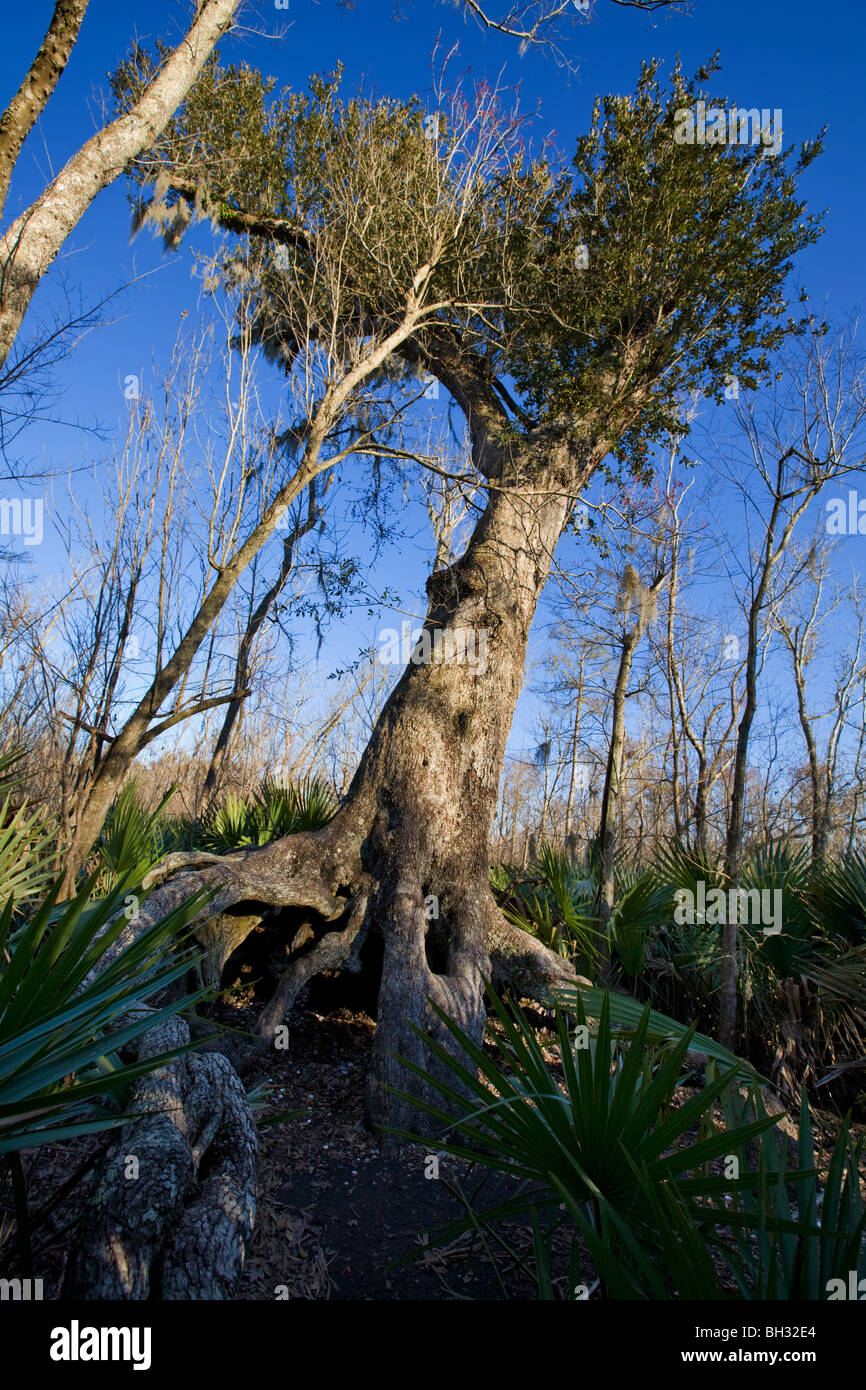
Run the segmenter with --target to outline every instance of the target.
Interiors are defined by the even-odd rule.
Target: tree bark
[[[0,217],[3,211],[14,168],[26,137],[45,108],[64,70],[79,33],[89,0],[57,0],[46,35],[21,86],[0,120]]]
[[[67,163],[41,196],[12,223],[0,242],[0,366],[6,360],[38,284],[96,195],[122,173],[129,160],[154,143],[200,74],[216,43],[229,28],[240,0],[206,0],[188,32],[133,108],[93,136]]]
[[[430,999],[479,1041],[484,1027],[484,978],[550,1005],[552,986],[575,978],[567,963],[502,918],[489,887],[489,847],[507,738],[522,682],[529,629],[554,551],[574,498],[591,474],[599,450],[587,443],[576,459],[564,446],[547,461],[544,490],[498,488],[492,491],[463,557],[428,580],[429,607],[424,633],[403,676],[385,705],[339,814],[319,832],[291,835],[263,847],[223,856],[178,853],[167,858],[150,881],[159,886],[138,915],[144,924],[205,883],[217,886],[216,898],[200,916],[198,935],[208,949],[210,978],[216,976],[260,908],[302,905],[314,918],[314,937],[292,958],[283,1003],[291,1002],[299,976],[357,964],[357,944],[369,930],[383,937],[384,956],[373,1057],[367,1092],[368,1115],[377,1125],[420,1127],[421,1116],[386,1089],[418,1089],[394,1054],[406,1057],[429,1074],[434,1064],[412,1025],[448,1044],[450,1039],[431,1006]],[[475,659],[436,660],[459,631],[475,638]],[[269,1034],[282,1019],[279,1005],[263,1014],[260,1030]],[[434,659],[422,661],[426,642]]]
[[[78,1229],[64,1279],[65,1298],[121,1300],[229,1299],[237,1288],[255,1218],[256,1129],[245,1091],[227,1058],[215,1053],[187,1054],[141,1079],[134,1088],[128,1108],[145,1116],[123,1129],[119,1142],[107,1153],[97,1172],[96,1184]],[[189,1042],[189,1031],[182,1019],[174,1018],[150,1030],[141,1041],[139,1057],[154,1056]]]

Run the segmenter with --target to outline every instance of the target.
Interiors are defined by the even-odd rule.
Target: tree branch
[[[3,211],[13,171],[26,137],[45,108],[64,70],[77,39],[89,0],[57,0],[46,35],[21,86],[0,120],[0,216]]]

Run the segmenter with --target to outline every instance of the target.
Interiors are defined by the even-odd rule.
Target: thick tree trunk
[[[567,963],[501,917],[489,888],[489,847],[507,738],[522,682],[529,629],[572,498],[592,472],[593,454],[588,445],[579,466],[567,455],[551,461],[544,490],[494,490],[463,557],[428,580],[430,603],[423,636],[377,724],[346,798],[334,821],[317,833],[292,835],[261,848],[224,856],[169,855],[152,879],[165,880],[138,915],[142,923],[167,910],[204,882],[217,886],[217,896],[200,918],[198,933],[208,950],[211,979],[255,921],[255,907],[303,906],[314,920],[314,938],[292,955],[281,998],[261,1016],[261,1032],[271,1033],[303,981],[321,969],[356,968],[360,944],[370,930],[383,937],[384,957],[374,1052],[367,1097],[370,1119],[385,1126],[421,1126],[421,1116],[385,1088],[419,1089],[394,1056],[399,1053],[430,1074],[432,1061],[412,1025],[448,1042],[430,999],[478,1040],[484,1024],[483,978],[549,1004],[551,986],[575,979]]]
[[[377,1121],[392,1124],[405,1118],[405,1110],[384,1088],[388,1085],[407,1088],[407,1073],[393,1057],[396,1052],[429,1071],[432,1056],[412,1030],[413,1023],[445,1041],[428,996],[478,1041],[484,1028],[483,976],[491,974],[487,938],[500,917],[489,888],[489,846],[506,743],[522,681],[530,626],[569,507],[566,494],[493,493],[463,558],[428,581],[430,604],[425,630],[431,635],[473,633],[477,660],[411,664],[385,707],[347,798],[371,826],[364,848],[367,869],[378,883],[370,906],[384,939],[385,955],[367,1108]]]

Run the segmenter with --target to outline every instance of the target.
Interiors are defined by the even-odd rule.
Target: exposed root
[[[203,851],[184,851],[170,853],[162,858],[142,880],[142,886],[147,892],[157,887],[181,869],[196,868],[212,865],[224,866],[226,862],[225,856]]]
[[[227,1058],[215,1052],[195,1059],[198,1071],[207,1075],[212,1095],[220,1095],[221,1115],[206,1156],[193,1147],[193,1156],[199,1163],[199,1185],[195,1199],[186,1205],[173,1227],[163,1252],[158,1283],[163,1300],[231,1299],[238,1285],[255,1220],[257,1139],[254,1121],[243,1086]]]
[[[522,997],[537,1003],[546,1009],[552,1009],[555,1003],[554,992],[555,986],[580,984],[590,986],[592,982],[585,977],[577,975],[568,962],[537,939],[505,920],[491,898],[486,920],[488,949],[492,970],[491,984],[497,989],[507,985]]]
[[[326,970],[334,970],[343,967],[352,968],[351,955],[357,969],[357,956],[367,931],[366,918],[368,899],[365,893],[354,900],[347,925],[343,930],[325,933],[311,949],[289,962],[271,999],[259,1015],[257,1029],[262,1037],[273,1037],[276,1029],[287,1017],[300,990],[315,975]]]
[[[291,905],[313,911],[325,922],[335,922],[345,915],[348,903],[343,885],[352,885],[353,895],[349,924],[342,931],[326,932],[312,949],[289,963],[275,995],[261,1015],[260,1028],[267,1036],[282,1020],[301,987],[319,971],[339,968],[346,960],[363,923],[363,916],[379,885],[371,881],[360,860],[360,835],[348,836],[337,829],[338,817],[319,832],[286,837],[265,847],[222,856],[194,852],[169,855],[154,869],[146,882],[155,889],[145,905],[149,921],[179,903],[195,889],[205,886],[216,887],[216,894],[194,923],[196,935],[208,951],[211,977],[267,910]],[[591,983],[575,974],[568,962],[503,917],[491,896],[483,895],[484,928],[494,987],[507,985],[546,1008],[553,1007],[552,989],[559,984]],[[231,909],[241,902],[260,914],[231,916]]]
[[[227,1058],[213,1052],[202,1056],[186,1054],[140,1080],[133,1089],[129,1107],[145,1116],[122,1130],[120,1140],[104,1158],[68,1264],[64,1287],[64,1297],[108,1300],[160,1298],[230,1299],[238,1284],[255,1217],[255,1167],[257,1144],[254,1121],[244,1089]],[[189,1042],[189,1031],[183,1019],[167,1020],[143,1035],[139,1057],[153,1056]]]

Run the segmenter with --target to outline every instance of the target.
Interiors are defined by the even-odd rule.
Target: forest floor
[[[497,1228],[509,1248],[466,1234],[441,1245],[432,1238],[435,1228],[466,1215],[461,1193],[478,1208],[490,1207],[515,1191],[512,1182],[448,1155],[438,1154],[438,1178],[428,1176],[435,1150],[419,1145],[383,1152],[379,1138],[364,1124],[363,1087],[376,1025],[363,1009],[310,998],[295,1005],[287,1049],[267,1048],[243,1035],[252,1033],[260,1002],[240,992],[218,1007],[217,1020],[230,1028],[231,1052],[254,1099],[260,1130],[258,1218],[236,1300],[480,1300],[535,1298],[535,1282],[519,1261],[531,1256],[531,1231],[516,1221]],[[35,1233],[33,1273],[44,1280],[44,1298],[60,1296],[68,1237],[87,1199],[95,1160],[112,1135],[54,1145],[26,1155],[30,1207],[34,1213],[69,1184],[71,1188]],[[0,1209],[0,1262],[4,1276],[18,1275],[12,1215]],[[815,1127],[820,1162],[825,1163],[838,1123],[823,1115]],[[262,1123],[294,1110],[302,1112],[276,1123]],[[563,1273],[559,1294],[569,1297]],[[555,1068],[557,1056],[551,1047],[547,1058]],[[581,1276],[591,1284],[591,1270]]]
[[[366,1125],[363,1112],[364,1079],[376,1026],[367,1014],[346,1008],[325,1016],[310,1008],[295,1015],[288,1052],[273,1052],[263,1063],[261,1080],[270,1086],[269,1112],[303,1109],[308,1113],[261,1131],[259,1215],[237,1299],[272,1300],[276,1297],[351,1300],[503,1299],[503,1278],[510,1297],[531,1297],[535,1284],[502,1252],[495,1263],[476,1237],[460,1237],[439,1248],[431,1243],[431,1229],[467,1215],[458,1193],[481,1200],[492,1205],[515,1186],[456,1159],[419,1144],[384,1153],[376,1135]],[[532,1243],[529,1230],[512,1223],[507,1234],[517,1251],[525,1253]],[[425,1176],[438,1167],[438,1177]]]
[[[251,1035],[262,1001],[244,1003],[237,997],[217,1009],[214,1020],[232,1029],[212,1044],[229,1050],[254,1100],[260,1138],[257,1220],[236,1300],[376,1300],[502,1299],[506,1278],[509,1297],[532,1298],[535,1283],[505,1254],[495,1264],[476,1238],[455,1239],[441,1249],[431,1247],[430,1229],[466,1215],[458,1190],[476,1198],[479,1184],[466,1162],[438,1154],[439,1177],[425,1177],[428,1156],[424,1146],[407,1146],[385,1153],[363,1116],[364,1079],[376,1025],[365,1012],[344,1008],[324,1014],[299,1001],[292,1018],[289,1049],[266,1049]],[[44,1299],[60,1298],[68,1243],[87,1201],[99,1157],[115,1140],[111,1131],[24,1153],[30,1213],[36,1214],[71,1187],[34,1232],[32,1271],[44,1283]],[[18,1257],[14,1217],[0,1199],[0,1273],[11,1278],[26,1272]],[[490,1204],[515,1190],[504,1178],[484,1174],[482,1203]],[[506,1230],[513,1250],[522,1256],[531,1248],[531,1232],[512,1223]],[[265,1122],[286,1112],[303,1111],[278,1124]]]

